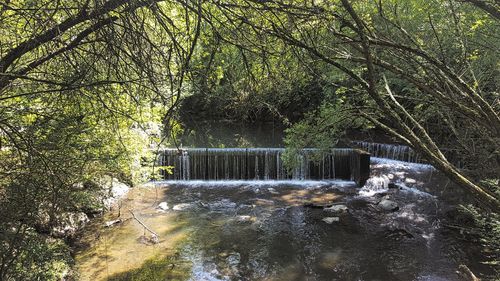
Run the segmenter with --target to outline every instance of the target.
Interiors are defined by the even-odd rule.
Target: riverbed
[[[449,206],[437,197],[453,191],[450,182],[430,166],[374,158],[372,162],[372,175],[364,188],[359,188],[351,181],[193,181],[189,182],[173,181],[156,182],[135,189],[102,221],[95,221],[83,238],[76,259],[80,280],[461,280],[456,272],[460,264],[467,263],[474,268],[475,258],[458,252],[456,248],[466,246],[443,231],[442,223]],[[142,223],[158,234],[158,242],[153,239]],[[106,228],[103,223],[120,218],[121,222]]]

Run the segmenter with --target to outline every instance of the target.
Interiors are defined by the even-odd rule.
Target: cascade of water
[[[367,178],[366,171],[369,171],[369,156],[354,149],[335,149],[325,152],[321,152],[316,149],[303,149],[296,156],[299,164],[291,173],[284,167],[281,157],[285,149],[277,148],[231,148],[223,149],[191,148],[189,149],[164,149],[160,158],[161,166],[174,166],[173,173],[164,175],[165,179],[172,180],[228,180],[232,179],[241,180],[281,180],[294,179],[301,180],[344,179],[362,182]],[[360,161],[361,157],[367,157],[368,161]],[[318,158],[317,153],[320,153]]]
[[[182,178],[184,180],[189,180],[190,178],[190,161],[188,153],[185,151],[183,151],[181,156]]]
[[[415,163],[426,163],[421,158],[414,150],[409,147],[404,145],[392,144],[375,143],[365,142],[359,142],[353,142],[353,146],[354,145],[370,153],[373,157],[384,158]]]

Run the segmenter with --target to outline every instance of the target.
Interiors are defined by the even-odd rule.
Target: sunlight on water
[[[439,235],[439,202],[425,190],[440,183],[441,177],[425,165],[375,159],[372,163],[372,176],[363,189],[357,188],[353,182],[343,181],[168,181],[150,183],[147,187],[135,188],[122,203],[121,212],[125,222],[106,229],[101,221],[90,229],[84,239],[90,247],[83,247],[77,255],[77,264],[83,280],[305,280],[429,280],[430,276],[446,280],[454,280],[456,265],[445,250],[448,242]],[[129,208],[145,224],[160,235],[159,244],[144,244],[143,234],[149,235],[139,223],[131,218]],[[389,211],[382,209],[378,203],[388,198],[397,205],[397,209]],[[116,219],[117,209],[106,220]],[[397,188],[388,188],[389,183],[397,183]],[[164,210],[158,208],[161,202]]]
[[[136,188],[128,196],[128,200],[123,203],[121,210],[124,223],[114,227],[104,228],[101,223],[85,234],[84,241],[90,244],[91,248],[77,255],[78,269],[81,275],[81,280],[104,280],[118,274],[141,267],[145,261],[155,257],[159,259],[169,256],[176,255],[178,244],[186,240],[189,235],[189,228],[184,221],[179,219],[177,213],[158,214],[154,207],[155,191]],[[151,235],[142,226],[131,218],[127,210],[133,210],[145,224],[152,227],[159,235],[160,243],[153,245],[146,245],[140,242],[141,236]],[[109,215],[107,219],[115,219],[116,211]]]

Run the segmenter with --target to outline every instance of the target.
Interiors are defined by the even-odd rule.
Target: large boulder
[[[55,219],[55,221],[51,230],[51,234],[52,236],[61,238],[75,236],[76,232],[83,228],[89,221],[88,217],[85,213],[81,212],[69,212],[58,215]]]
[[[114,178],[107,177],[100,180],[99,184],[102,188],[104,190],[104,194],[102,200],[104,208],[108,210],[116,203],[128,193],[131,187],[124,183],[119,181],[118,179]]]

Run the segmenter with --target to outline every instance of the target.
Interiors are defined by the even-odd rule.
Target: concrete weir
[[[280,148],[185,148],[181,149],[165,149],[160,152],[159,165],[173,167],[172,173],[163,173],[164,180],[285,180],[289,179],[300,180],[325,180],[332,179],[352,180],[360,186],[364,185],[370,174],[370,154],[360,149],[340,148],[323,151],[316,149],[302,149],[296,155],[295,168],[289,170],[283,165],[282,155],[286,149]]]

